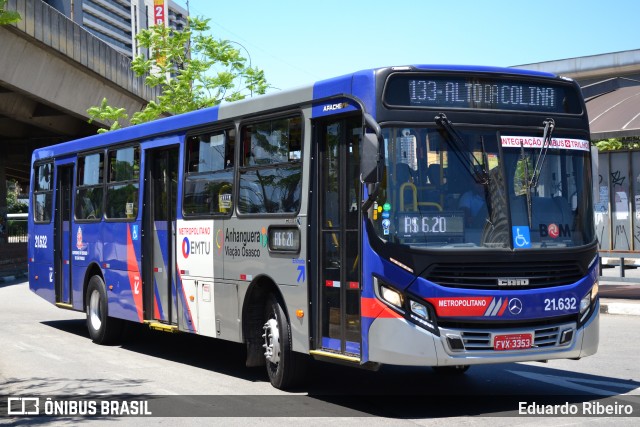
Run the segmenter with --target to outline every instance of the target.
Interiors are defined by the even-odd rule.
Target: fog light
[[[447,341],[451,350],[456,351],[460,351],[464,350],[464,343],[460,336],[454,335],[447,335]]]
[[[568,330],[566,330],[562,332],[559,344],[561,345],[569,342],[573,339],[573,335],[574,333],[572,329]]]

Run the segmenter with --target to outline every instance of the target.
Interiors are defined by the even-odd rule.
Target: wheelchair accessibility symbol
[[[531,248],[530,230],[527,226],[512,226],[512,232],[514,248]]]

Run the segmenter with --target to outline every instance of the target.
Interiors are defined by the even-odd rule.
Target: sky
[[[284,90],[368,68],[417,64],[452,64],[510,66],[636,49],[640,49],[640,0],[494,0],[439,0],[234,0],[188,0],[190,15],[210,18],[211,33],[217,38],[231,40],[241,45],[240,50],[250,56],[252,65],[264,70],[271,91]],[[185,7],[187,0],[173,0]]]

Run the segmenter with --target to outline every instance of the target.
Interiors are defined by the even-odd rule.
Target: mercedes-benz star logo
[[[517,298],[511,298],[508,304],[508,308],[511,314],[516,315],[520,314],[522,310],[523,306],[521,301]]]

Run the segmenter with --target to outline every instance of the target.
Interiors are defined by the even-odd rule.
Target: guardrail
[[[600,251],[600,267],[601,279],[605,281],[625,282],[636,283],[640,284],[640,274],[632,274],[633,277],[627,277],[627,270],[636,270],[640,268],[640,253],[624,252]],[[619,276],[604,276],[603,271],[609,268],[619,268]]]
[[[27,225],[28,213],[15,213],[13,214],[7,214],[7,229],[5,234],[7,243],[27,243],[28,239]]]
[[[17,214],[7,214],[6,219],[0,232],[0,284],[3,278],[10,276],[20,277],[27,273],[27,246],[28,238],[27,227],[28,213],[19,213]]]

